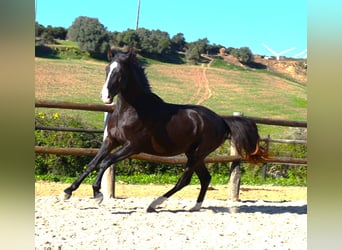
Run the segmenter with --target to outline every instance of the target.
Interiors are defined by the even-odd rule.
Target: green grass
[[[212,63],[211,62],[211,67],[216,68],[218,68],[228,70],[246,71],[248,71],[245,68],[238,66],[234,64],[229,63],[225,61],[221,58],[217,59],[214,59]]]
[[[240,111],[249,116],[295,120],[306,120],[307,95],[306,87],[295,82],[264,72],[232,69],[223,67],[219,69],[211,67],[206,71],[213,96],[202,103],[220,114],[231,114],[235,111]],[[36,98],[90,103],[101,103],[99,95],[105,76],[104,69],[107,63],[90,60],[67,59],[41,59],[36,62],[37,75],[36,86]],[[195,74],[201,74],[202,70],[201,66],[185,65],[176,65],[163,63],[150,59],[145,59],[145,65],[147,76],[154,92],[166,101],[176,103],[189,103],[197,88]],[[103,115],[96,112],[83,113],[98,128],[103,127]],[[280,137],[285,133],[284,128],[274,128],[267,126],[261,129],[262,135],[270,134],[274,137]]]
[[[129,184],[151,184],[149,183],[158,184],[175,184],[180,176],[176,175],[166,174],[135,174],[130,176],[124,175],[116,175],[116,181],[118,181]],[[299,179],[295,176],[291,176],[288,178],[269,178],[263,179],[260,175],[256,175],[246,174],[242,175],[241,182],[244,185],[251,185],[255,186],[260,185],[268,185],[291,186],[306,186],[306,180]],[[76,180],[76,177],[71,177],[52,175],[36,175],[35,178],[36,181],[40,181],[40,180],[52,182],[71,183]],[[210,184],[211,185],[227,185],[230,176],[223,174],[211,174],[212,178]],[[93,173],[84,180],[84,183],[89,184],[93,184],[96,177],[95,173]],[[200,181],[196,175],[194,175],[189,185],[200,185]]]
[[[225,65],[219,65],[223,62],[215,60],[213,64],[206,72],[212,93],[212,97],[201,104],[220,114],[230,115],[235,111],[241,111],[247,116],[306,121],[307,112],[307,91],[305,86],[262,70],[252,71]],[[59,59],[40,59],[35,61],[36,67],[36,98],[43,99],[89,103],[101,103],[99,96],[104,80],[106,62],[84,59],[76,59],[64,57]],[[197,88],[196,82],[198,78],[195,74],[200,74],[204,71],[202,66],[186,65],[177,65],[164,63],[150,59],[144,59],[144,66],[153,91],[166,101],[174,103],[195,103],[197,99],[190,101]],[[129,183],[175,183],[179,176],[170,174],[157,175],[137,175],[125,176],[119,175],[116,179]],[[39,110],[60,114],[80,114],[84,120],[89,121],[92,127],[103,128],[103,112],[80,111],[56,109],[45,109],[39,108]],[[307,183],[298,180],[294,177],[262,180],[259,175],[254,176],[242,175],[242,183],[257,185],[265,184],[296,185]],[[292,133],[290,128],[286,127],[263,125],[259,124],[258,126],[261,137],[266,137],[269,133],[272,138],[288,138]],[[36,180],[43,179],[54,181],[71,182],[76,178],[54,176],[36,176]],[[228,175],[213,174],[212,184],[226,184],[228,180]],[[218,152],[227,153],[227,144],[217,150]],[[86,182],[92,183],[95,175],[91,175]],[[199,184],[198,179],[194,177],[191,184]],[[74,46],[74,44],[65,42],[63,46]]]
[[[59,45],[64,46],[76,48],[78,47],[77,42],[66,40],[64,40],[56,39],[56,41]]]

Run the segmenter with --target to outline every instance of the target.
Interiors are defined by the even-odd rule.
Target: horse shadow
[[[274,215],[275,214],[284,214],[286,213],[302,215],[307,214],[307,205],[297,206],[270,206],[256,205],[250,206],[244,205],[242,206],[224,207],[218,206],[214,206],[202,207],[200,212],[202,212],[206,210],[210,210],[214,213],[228,213],[232,214],[243,213],[258,213]],[[193,213],[188,210],[178,209],[176,210],[162,209],[157,211],[157,213],[171,213],[175,214],[180,213]],[[124,214],[130,214],[135,212],[136,211],[132,211],[128,212],[122,213]],[[116,212],[112,214],[117,214],[120,212]]]
[[[128,211],[116,211],[111,213],[111,214],[116,215],[130,215],[137,212],[138,211],[132,210]]]
[[[242,203],[255,203],[258,201],[245,201],[238,204],[225,207],[219,206],[211,206],[201,208],[204,209],[210,210],[215,213],[233,213],[231,214],[240,213],[254,213],[271,214],[269,215],[278,214],[284,214],[286,213],[302,215],[307,214],[307,204],[299,205],[276,205],[254,204],[249,205],[239,204]],[[264,203],[268,203],[265,200]]]
[[[231,213],[229,214],[245,213],[250,214],[255,213],[270,214],[268,215],[291,213],[289,214],[294,214],[303,215],[307,214],[307,204],[293,205],[288,204],[286,201],[262,201],[262,203],[257,200],[246,200],[244,201],[234,202],[225,206],[203,206],[199,212],[205,212],[210,211],[213,213]],[[122,215],[130,215],[134,213],[141,212],[146,212],[146,208],[138,206],[138,207],[135,206],[130,208],[119,211],[113,206],[111,214]],[[174,209],[176,210],[167,209],[167,207],[157,207],[157,213],[192,213],[186,209]],[[81,210],[86,210],[99,209],[99,207],[97,206],[82,207]]]
[[[307,205],[295,206],[282,206],[248,205],[242,205],[240,206],[230,206],[232,207],[215,206],[201,207],[201,211],[209,210],[214,213],[228,213],[232,214],[243,213],[259,213],[272,215],[277,214],[283,214],[287,213],[294,214],[303,215],[307,214]],[[173,214],[182,213],[190,213],[189,210],[182,209],[172,210],[166,209],[162,209],[156,212],[159,213],[175,213]],[[130,210],[122,211],[113,211],[112,214],[119,215],[130,215],[138,212],[135,208]],[[87,208],[83,208],[80,210],[99,209],[94,207],[89,207]]]

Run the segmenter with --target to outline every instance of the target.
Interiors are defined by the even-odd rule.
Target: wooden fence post
[[[228,200],[234,201],[238,201],[239,200],[240,180],[240,166],[241,160],[235,160],[231,162],[230,172],[230,176],[228,184]],[[237,152],[234,144],[231,141],[231,146],[230,150],[232,156],[237,155]],[[243,116],[243,113],[239,112],[234,112],[233,115],[236,116]]]
[[[111,198],[115,198],[115,169],[114,165],[111,165],[104,173],[101,182],[101,190],[103,194],[104,200],[106,200]],[[107,137],[107,123],[110,113],[106,112],[105,111],[104,123],[104,127],[103,140]]]
[[[261,172],[263,180],[267,179],[266,178],[267,168],[268,165],[266,161],[262,166],[262,172]],[[265,151],[268,153],[269,148],[270,136],[268,133],[266,140],[265,149]]]
[[[240,168],[241,160],[235,160],[236,151],[233,144],[231,146],[231,156],[206,157],[205,162],[225,162],[232,161],[230,169],[230,177],[228,185],[229,191],[228,199],[235,201],[239,199],[240,179]],[[113,112],[115,105],[110,105],[86,103],[79,103],[65,102],[46,100],[35,100],[35,107],[68,109],[107,112]],[[42,146],[35,146],[35,152],[39,154],[73,155],[89,155],[94,156],[98,151],[98,149],[90,148],[58,148]],[[101,185],[101,190],[104,195],[104,198],[115,198],[115,166],[111,165],[104,174]],[[265,118],[251,117],[245,116],[257,123],[269,125],[292,127],[307,128],[307,121],[297,121],[273,119]],[[131,158],[148,161],[171,164],[186,164],[186,158],[182,157],[161,157],[145,154],[139,154],[137,155],[131,156]],[[281,163],[307,165],[307,159],[303,158],[281,157],[271,157],[266,162],[277,163]],[[97,130],[93,130],[76,128],[60,128],[57,130],[57,127],[36,126],[37,129],[59,131],[93,132],[91,133],[100,132]],[[306,140],[271,140],[269,135],[266,143],[268,149],[268,143],[273,142],[306,144]],[[107,123],[108,113],[105,113],[105,127]],[[233,115],[244,115],[240,112],[234,112]],[[104,139],[106,136],[107,130],[105,128],[104,133]],[[222,115],[220,116],[224,118],[226,116]],[[266,171],[266,165],[264,165],[265,169]]]

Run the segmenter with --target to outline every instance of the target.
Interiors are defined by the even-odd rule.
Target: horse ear
[[[109,48],[108,47],[107,53],[107,57],[108,61],[111,61],[113,57],[113,54],[111,49]]]
[[[133,59],[137,56],[136,55],[134,47],[130,47],[128,51],[128,59],[131,60],[135,60]]]

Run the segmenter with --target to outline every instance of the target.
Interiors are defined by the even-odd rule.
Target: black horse
[[[101,203],[104,195],[100,192],[101,180],[104,172],[110,165],[136,154],[143,152],[149,154],[163,156],[173,156],[184,152],[188,160],[184,172],[174,187],[162,196],[151,203],[147,210],[149,212],[155,211],[155,208],[169,197],[190,183],[191,178],[194,172],[198,175],[201,186],[196,205],[189,211],[196,211],[200,209],[206,193],[211,177],[204,163],[205,157],[217,148],[227,139],[231,139],[235,146],[238,153],[246,160],[253,163],[262,162],[266,155],[259,143],[259,136],[257,127],[254,121],[241,117],[232,116],[224,119],[206,107],[195,105],[181,105],[164,102],[161,98],[152,92],[143,68],[139,64],[134,52],[130,51],[126,53],[119,53],[114,57],[109,53],[111,62],[106,68],[106,80],[100,96],[105,103],[111,103],[116,95],[117,97],[116,106],[108,121],[107,128],[108,135],[97,154],[89,164],[87,168],[73,184],[64,190],[64,199],[69,199],[73,191],[77,189],[86,176],[93,171],[100,162],[97,178],[93,184],[93,196]],[[114,153],[110,152],[115,149]]]

